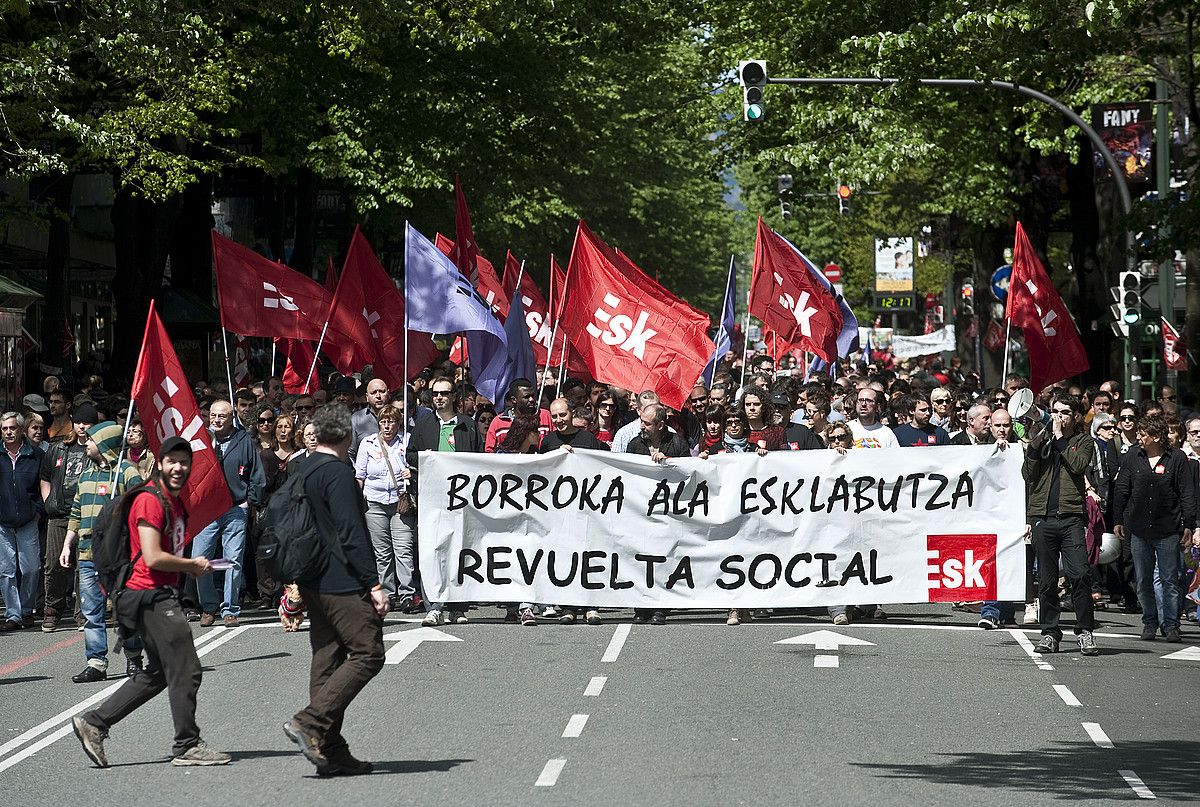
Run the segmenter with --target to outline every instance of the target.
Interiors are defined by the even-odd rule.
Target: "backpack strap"
[[[138,495],[148,492],[154,494],[159,503],[163,509],[164,519],[162,534],[169,533],[173,528],[173,517],[171,508],[165,497],[158,487],[148,483],[144,483],[128,491],[126,499],[122,504],[122,516],[127,523],[134,501]],[[142,554],[139,535],[139,547],[138,551],[131,561],[131,568],[136,565]]]

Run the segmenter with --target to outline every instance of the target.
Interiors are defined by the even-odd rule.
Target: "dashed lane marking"
[[[597,697],[602,693],[607,681],[607,676],[593,676],[590,680],[583,694],[589,697]]]
[[[556,783],[567,761],[565,758],[555,758],[547,761],[541,773],[535,783],[536,787],[553,787]]]
[[[562,738],[576,738],[580,737],[589,719],[589,714],[573,714],[562,734]]]
[[[1016,629],[1012,629],[1008,631],[1027,654],[1034,662],[1039,669],[1047,671],[1052,671],[1054,667],[1044,660],[1041,655],[1035,652],[1033,643],[1030,640],[1022,631]]]
[[[1118,772],[1129,786],[1140,799],[1157,799],[1156,795],[1151,791],[1134,771],[1130,770],[1120,770]]]
[[[1114,744],[1098,723],[1093,723],[1085,722],[1081,724],[1095,745],[1100,748],[1114,748]]]
[[[840,664],[839,657],[836,655],[819,654],[814,657],[814,668],[839,668]]]
[[[1070,690],[1066,685],[1057,684],[1052,687],[1067,706],[1076,707],[1080,707],[1081,703],[1075,695]]]
[[[601,660],[602,663],[608,663],[615,662],[619,656],[630,632],[631,625],[626,623],[617,626],[613,636],[609,643]]]

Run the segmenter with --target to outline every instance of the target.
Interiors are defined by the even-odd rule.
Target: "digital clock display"
[[[885,293],[873,292],[872,309],[883,311],[915,310],[915,295],[911,293]]]

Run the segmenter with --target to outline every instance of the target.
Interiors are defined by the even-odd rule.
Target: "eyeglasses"
[[[992,403],[999,405],[1007,405],[1007,398],[1001,397],[996,398],[992,399]]]
[[[935,398],[931,400],[931,404],[938,405],[944,405],[950,403],[950,398]]]
[[[1117,420],[1124,421],[1132,421],[1136,420],[1136,417],[1132,415],[1121,415]]]
[[[725,421],[725,426],[731,426],[735,425],[740,426],[742,425],[742,421],[738,419],[734,418],[735,419],[729,419]]]
[[[829,438],[830,441],[851,441],[852,443],[853,438],[851,434],[845,433],[830,435]]]
[[[1051,409],[1052,414],[1067,416],[1074,414],[1072,409]]]
[[[961,406],[956,406],[955,409],[958,412],[964,412],[968,411],[969,407],[964,405],[959,405]]]
[[[1190,436],[1200,436],[1200,430],[1187,430],[1188,431],[1186,433]]]
[[[696,404],[705,402],[709,400],[708,396],[703,396],[705,397],[690,398],[688,402],[692,404]]]
[[[1097,431],[1104,430],[1115,429],[1115,423],[1107,423],[1098,427]],[[1195,433],[1200,434],[1200,431]]]
[[[432,397],[447,397],[451,395],[451,391],[432,391]]]
[[[858,398],[855,400],[859,403],[864,403],[875,404],[876,402],[874,398],[868,399]]]
[[[277,421],[273,418],[259,418],[257,422],[261,425],[269,425],[274,423]]]
[[[312,405],[306,405],[308,406],[300,405],[294,406],[295,411],[299,411],[301,412],[308,411],[312,411],[315,407]]]

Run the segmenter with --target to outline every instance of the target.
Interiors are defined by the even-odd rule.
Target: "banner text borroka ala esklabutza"
[[[1018,599],[1023,598],[1025,499],[1020,450],[981,446],[875,450],[783,452],[675,460],[660,465],[640,456],[583,451],[534,456],[422,453],[419,472],[420,564],[427,595],[435,601],[536,602],[600,607],[721,608]]]

